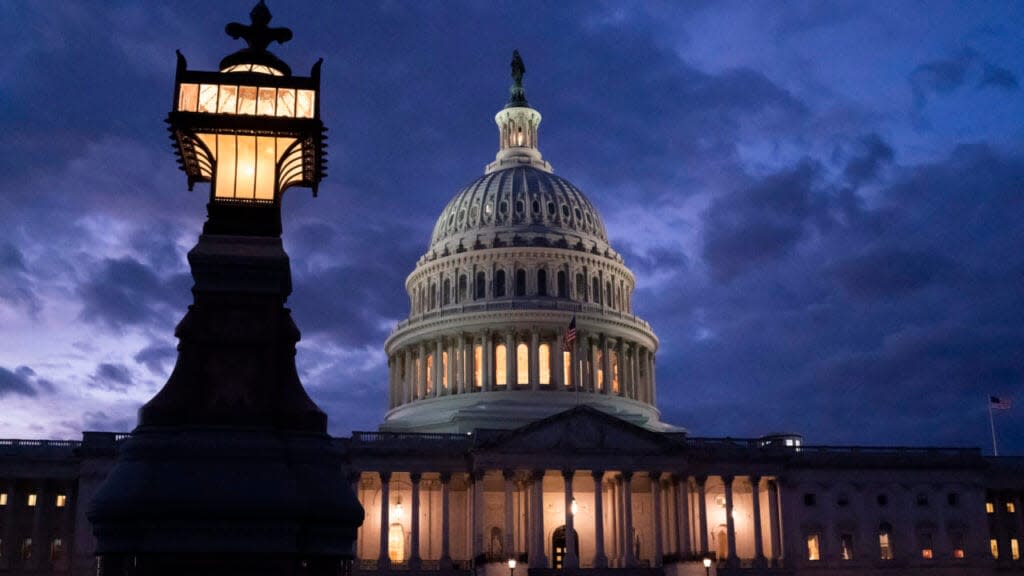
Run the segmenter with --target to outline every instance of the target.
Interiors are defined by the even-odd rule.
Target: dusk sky
[[[1002,2],[675,2],[486,2],[482,1],[270,2],[274,25],[291,27],[295,40],[269,48],[302,76],[323,56],[322,116],[329,130],[328,176],[315,200],[305,188],[284,195],[284,242],[292,260],[295,290],[288,303],[303,334],[297,358],[305,388],[329,415],[332,434],[377,429],[387,407],[384,340],[409,309],[403,282],[427,247],[435,219],[450,198],[494,159],[498,139],[493,117],[508,98],[510,52],[522,52],[528,102],[543,114],[539,148],[557,172],[584,191],[602,214],[612,243],[638,278],[633,308],[659,335],[657,390],[662,418],[699,436],[749,437],[779,431],[802,433],[807,444],[979,446],[990,453],[989,395],[1014,401],[1012,409],[994,414],[1001,453],[1024,453],[1024,2]],[[247,22],[254,0],[146,2],[56,2],[17,0],[0,2],[0,147],[0,438],[79,438],[82,430],[130,431],[137,408],[163,386],[176,358],[173,330],[192,298],[185,254],[195,243],[205,217],[208,186],[188,192],[163,121],[172,105],[175,49],[181,49],[191,69],[215,70],[221,58],[243,46],[222,32],[228,21]]]

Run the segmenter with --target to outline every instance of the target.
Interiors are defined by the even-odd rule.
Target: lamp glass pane
[[[219,88],[218,113],[222,113],[235,114],[236,110],[238,87],[231,85],[221,85]]]
[[[256,136],[226,136],[223,138],[237,138],[237,162],[235,189],[235,198],[244,199],[254,199],[255,189],[256,155]]]
[[[311,90],[297,90],[296,116],[300,118],[313,118],[315,105],[315,92]]]
[[[258,100],[257,115],[274,115],[274,110],[276,97],[274,88],[259,87]]]
[[[256,114],[257,92],[257,88],[253,86],[239,86],[238,105],[238,114],[254,115]]]
[[[224,198],[233,198],[235,194],[236,150],[236,138],[231,135],[217,135],[216,140],[216,145],[211,148],[215,157],[216,165],[215,197]]]
[[[198,84],[180,84],[178,111],[194,112],[197,110],[198,100],[198,94],[199,88]]]
[[[218,85],[200,84],[199,94],[198,111],[200,112],[215,113],[217,109],[218,89]]]
[[[295,113],[295,89],[290,89],[282,88],[277,90],[277,104],[276,115],[286,117],[294,117]]]
[[[276,139],[272,137],[257,137],[257,144],[256,167],[256,181],[255,198],[261,200],[272,200],[274,197],[275,185],[275,165],[277,157],[276,148]]]

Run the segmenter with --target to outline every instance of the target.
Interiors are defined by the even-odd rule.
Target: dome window
[[[522,214],[524,210],[524,203],[521,201],[516,201],[516,206],[515,204],[517,214]]]
[[[504,215],[508,212],[508,204],[506,201],[502,201],[499,205],[499,212]]]
[[[493,203],[489,201],[485,204],[484,209],[484,215],[486,216],[490,216],[493,212]]]
[[[464,209],[459,211],[458,222],[459,220],[460,225],[464,223],[465,221],[465,211]]]
[[[576,208],[574,212],[576,220],[578,221],[582,220],[582,214],[579,208]]]
[[[537,200],[533,200],[532,205],[532,212],[537,215],[540,211],[540,205],[538,201]]]
[[[475,206],[471,208],[470,215],[470,224],[475,225],[478,219],[479,214],[478,210],[479,209]]]
[[[548,216],[550,217],[554,217],[556,212],[555,205],[552,201],[547,203],[547,208]]]
[[[569,207],[563,204],[561,207],[562,213],[563,218],[568,219],[570,215]]]
[[[494,290],[493,288],[494,297],[505,297],[505,274],[504,270],[499,270],[495,272],[494,281]]]
[[[587,225],[590,225],[591,223],[591,217],[589,212],[585,214],[585,220]]]

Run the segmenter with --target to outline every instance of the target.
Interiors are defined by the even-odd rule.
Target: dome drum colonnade
[[[537,393],[567,391],[583,395],[583,400],[642,426],[661,427],[655,403],[655,358],[658,342],[648,323],[632,315],[631,301],[636,279],[609,244],[602,219],[584,194],[568,181],[555,175],[536,147],[541,114],[528,106],[521,86],[522,66],[517,53],[513,62],[513,84],[509,103],[495,117],[500,136],[496,160],[487,166],[485,174],[461,190],[445,207],[435,226],[430,247],[405,282],[410,301],[410,317],[398,325],[385,344],[389,369],[389,410],[382,431],[467,432],[476,427],[507,427],[542,418],[572,406],[579,398]],[[484,414],[489,401],[502,402],[504,423]],[[574,318],[578,337],[565,351],[564,336]],[[500,399],[487,393],[504,392]]]

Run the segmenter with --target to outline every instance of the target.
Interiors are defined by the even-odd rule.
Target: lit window
[[[56,507],[61,508],[65,507],[67,503],[67,496],[64,494],[57,494],[55,501]]]
[[[997,539],[992,538],[994,539],[990,539],[990,548],[991,554],[994,559],[999,559],[999,547]]]
[[[599,349],[594,356],[595,360],[597,379],[597,387],[602,390],[604,390],[604,355],[603,351]]]
[[[476,345],[474,348],[474,356],[473,360],[474,364],[474,386],[478,389],[482,387],[482,368],[483,360],[482,353],[483,355],[482,346]]]
[[[7,493],[0,493],[0,506],[6,506],[7,504],[7,497],[8,499]]]
[[[612,351],[611,354],[612,378],[612,389],[614,393],[618,394],[620,390],[619,363],[619,355],[617,351]]]
[[[820,560],[820,534],[811,534],[806,537],[807,551],[807,559],[810,561],[816,561]]]
[[[570,351],[562,351],[563,359],[563,380],[566,387],[573,387],[573,383],[571,377],[572,360]]]
[[[32,507],[36,506],[37,502],[37,495],[33,493],[27,496],[27,506]]]
[[[529,384],[529,347],[524,343],[519,343],[516,348],[517,369],[516,378],[516,384],[521,385],[525,385]]]
[[[893,552],[891,538],[891,527],[887,524],[883,524],[880,529],[879,534],[879,556],[881,560],[893,560]]]
[[[921,557],[924,559],[932,559],[934,555],[933,548],[933,541],[931,533],[924,533],[920,535],[921,543]]]
[[[396,522],[391,524],[388,531],[388,553],[389,559],[393,562],[403,562],[405,557],[405,552],[404,548],[405,542],[405,537],[404,530],[401,524]]]
[[[1010,541],[1010,546],[1011,558],[1014,560],[1020,560],[1020,555],[1019,542],[1017,538],[1012,538]]]
[[[442,351],[442,377],[441,375],[442,388],[443,390],[447,390],[449,386],[448,376],[449,366],[449,359],[447,351]]]
[[[546,343],[541,343],[538,351],[539,359],[539,383],[543,385],[551,384],[551,349],[550,345]]]
[[[955,531],[950,534],[950,539],[953,549],[953,558],[957,559],[961,559],[965,558],[965,554],[963,532]]]
[[[842,560],[853,560],[853,538],[852,534],[845,533],[840,535],[840,551]]]
[[[426,357],[426,381],[425,390],[428,397],[432,395],[433,391],[434,378],[433,377],[434,355],[429,353]]]
[[[1009,501],[1005,503],[1006,511],[1009,513],[1015,513],[1015,503],[1011,501]]]
[[[507,385],[507,377],[506,373],[507,363],[507,356],[505,344],[497,344],[495,348],[495,384],[501,386]]]
[[[986,513],[990,514],[994,514],[995,508],[994,503],[988,500],[985,504]]]

